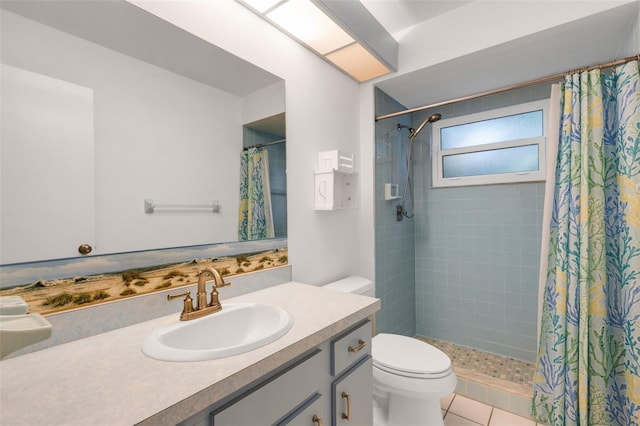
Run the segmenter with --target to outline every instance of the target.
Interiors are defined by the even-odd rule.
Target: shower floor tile
[[[458,345],[448,342],[428,337],[417,336],[418,338],[440,349],[450,357],[454,371],[458,377],[469,382],[467,395],[473,398],[483,400],[489,398],[486,394],[485,386],[511,393],[526,398],[531,398],[532,392],[534,365],[526,362]],[[476,396],[474,392],[485,392],[485,394]],[[482,387],[473,385],[477,383],[483,385]]]
[[[531,398],[532,394],[534,365],[530,363],[458,345],[448,342],[427,337],[418,336],[418,338],[438,348],[449,356],[458,380],[455,392],[456,394],[520,416],[526,419],[531,419]]]

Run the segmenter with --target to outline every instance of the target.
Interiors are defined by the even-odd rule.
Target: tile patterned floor
[[[442,399],[441,404],[445,426],[540,426],[534,421],[508,412],[460,395],[453,394]]]
[[[533,382],[534,365],[526,362],[489,353],[474,349],[461,346],[448,342],[425,337],[418,337],[445,352],[451,358],[454,368],[460,368],[466,370],[471,370],[491,377],[497,379],[530,387],[532,386]]]
[[[455,392],[457,404],[443,405],[443,414],[449,415],[445,419],[445,425],[487,425],[490,420],[492,426],[503,425],[536,425],[535,421],[531,420],[531,400],[534,368],[533,364],[453,344],[449,342],[423,337],[417,337],[444,351],[452,360],[453,369],[457,376],[458,381]],[[461,404],[472,407],[465,410],[456,406]]]

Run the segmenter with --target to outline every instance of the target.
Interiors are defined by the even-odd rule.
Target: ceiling
[[[416,25],[469,3],[474,0],[359,0],[374,16],[397,41],[405,31]]]
[[[119,0],[65,1],[37,0],[1,0],[2,9],[6,10],[149,63],[166,69],[200,82],[241,97],[281,81],[278,77],[151,14],[127,2]]]
[[[407,108],[419,107],[488,91],[564,72],[573,69],[605,62],[636,54],[638,52],[624,52],[624,48],[630,48],[631,29],[638,16],[638,2],[630,2],[598,14],[460,57],[425,68],[397,76],[391,75],[375,84]],[[465,1],[399,0],[360,0],[393,36],[402,44],[401,37],[414,25],[470,3]],[[429,55],[426,45],[423,54]],[[455,32],[455,22],[451,26]]]
[[[608,61],[620,56],[620,46],[628,45],[629,29],[638,15],[638,2],[631,2],[599,14],[445,62],[398,76],[391,75],[375,84],[408,108],[416,107],[482,92],[580,67]],[[2,7],[129,55],[163,67],[234,94],[242,96],[279,81],[279,78],[184,31],[152,16],[123,1],[70,1],[54,2],[46,0],[16,1],[2,0]],[[478,0],[359,0],[398,41],[414,26]],[[198,54],[184,58],[186,52]],[[428,55],[428,48],[419,54]]]

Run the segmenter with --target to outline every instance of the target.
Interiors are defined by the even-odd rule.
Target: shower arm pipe
[[[640,54],[596,65],[582,68],[541,78],[507,86],[500,88],[486,91],[475,94],[444,101],[387,114],[375,116],[375,121],[396,117],[433,108],[436,108],[456,103],[470,100],[504,92],[559,80],[563,79],[566,75],[578,72],[591,71],[591,70],[608,68],[623,64],[635,60],[640,60]]]

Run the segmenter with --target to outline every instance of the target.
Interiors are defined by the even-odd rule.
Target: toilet
[[[380,333],[372,338],[373,384],[374,406],[374,425],[379,426],[398,426],[443,425],[440,403],[440,399],[452,393],[456,387],[457,379],[451,367],[451,361],[447,355],[433,346],[414,338],[394,334]],[[373,283],[365,278],[353,276],[326,285],[325,288],[374,297]]]

